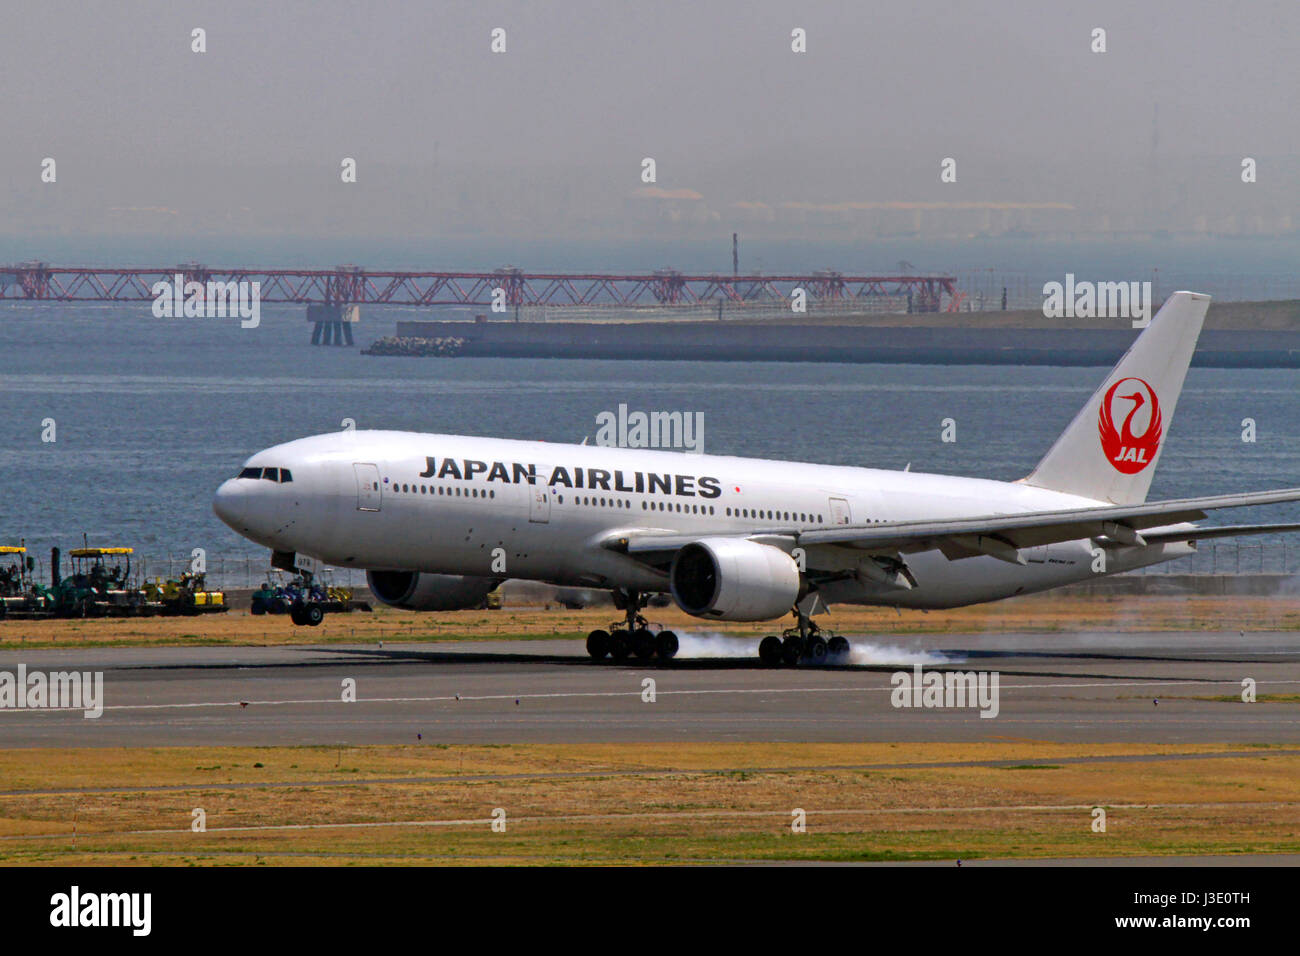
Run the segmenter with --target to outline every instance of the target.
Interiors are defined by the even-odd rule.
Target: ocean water
[[[359,349],[310,347],[303,308],[264,306],[261,327],[245,330],[233,319],[155,319],[144,306],[0,304],[0,542],[24,538],[43,557],[51,545],[130,545],[149,558],[152,572],[200,546],[217,558],[265,566],[266,554],[221,525],[209,509],[213,491],[250,453],[279,442],[339,428],[346,417],[362,428],[390,428],[574,442],[595,437],[597,414],[626,402],[630,409],[703,412],[705,452],[789,459],[1013,479],[1026,474],[1106,374],[1104,369],[745,363],[378,358],[359,355]],[[1191,369],[1151,492],[1154,499],[1300,485],[1300,371]],[[359,343],[390,333],[401,312],[363,313]],[[1300,505],[1255,509],[1218,520],[1298,521]],[[1258,441],[1240,441],[1244,418],[1257,421]],[[957,442],[941,442],[941,422],[955,418]],[[45,420],[55,421],[57,441],[42,442]]]

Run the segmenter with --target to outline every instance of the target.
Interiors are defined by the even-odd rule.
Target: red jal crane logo
[[[1162,418],[1158,399],[1150,384],[1140,378],[1128,377],[1119,380],[1108,389],[1102,401],[1099,416],[1099,430],[1101,447],[1108,460],[1121,473],[1130,475],[1138,473],[1151,464],[1157,453],[1162,435]],[[1133,402],[1118,431],[1115,426],[1113,405],[1117,402]],[[1134,417],[1149,403],[1146,428],[1140,436],[1133,433]],[[1133,391],[1116,395],[1123,385]]]

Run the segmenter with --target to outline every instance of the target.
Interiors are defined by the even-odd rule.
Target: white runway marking
[[[345,702],[339,697],[311,699],[182,702],[160,704],[136,704],[104,705],[103,711],[130,711],[235,707],[337,704],[351,706],[367,703],[415,703],[625,697],[641,698],[640,688],[626,691],[530,693],[481,695],[447,695],[415,697],[358,698],[353,702]],[[1001,690],[1036,689],[1080,689],[1142,687],[1166,688],[1188,686],[1207,688],[1223,684],[1240,690],[1240,680],[1223,680],[1067,682],[1057,683],[1000,684]],[[788,688],[732,688],[657,690],[657,696],[856,693],[893,693],[894,687],[856,686],[852,687]],[[84,712],[84,708],[7,708],[0,708],[0,713],[33,713]],[[1300,679],[1258,681],[1257,687],[1300,684]]]

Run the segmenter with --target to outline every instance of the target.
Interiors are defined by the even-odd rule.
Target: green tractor
[[[0,546],[0,620],[7,617],[20,618],[29,618],[49,615],[50,602],[46,589],[36,583],[33,576],[36,566],[35,558],[27,554],[25,543],[16,546]]]
[[[146,604],[143,592],[130,586],[132,548],[108,547],[84,547],[68,551],[72,572],[65,578],[60,579],[60,554],[58,548],[52,549],[51,563],[52,567],[51,578],[55,583],[50,589],[56,617],[85,617],[124,616],[142,613]]]

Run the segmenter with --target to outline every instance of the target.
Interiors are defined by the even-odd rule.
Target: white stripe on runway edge
[[[420,697],[362,698],[349,702],[340,698],[188,702],[161,704],[140,704],[106,705],[102,710],[154,710],[195,708],[337,704],[457,702],[507,700],[616,697],[641,697],[642,691],[637,689],[626,691],[531,693],[484,695],[452,695]],[[1000,684],[1000,689],[1078,689],[1132,687],[1168,687],[1187,686],[1210,687],[1221,684],[1239,688],[1242,684],[1237,680],[1206,680],[1154,681],[1129,681],[1014,684]],[[894,692],[894,687],[852,687],[792,688],[728,688],[673,690],[657,690],[657,696],[677,696],[735,694],[797,694]],[[52,708],[2,707],[0,713],[30,713],[85,712],[85,707]],[[1257,687],[1300,684],[1300,679],[1258,681]]]

